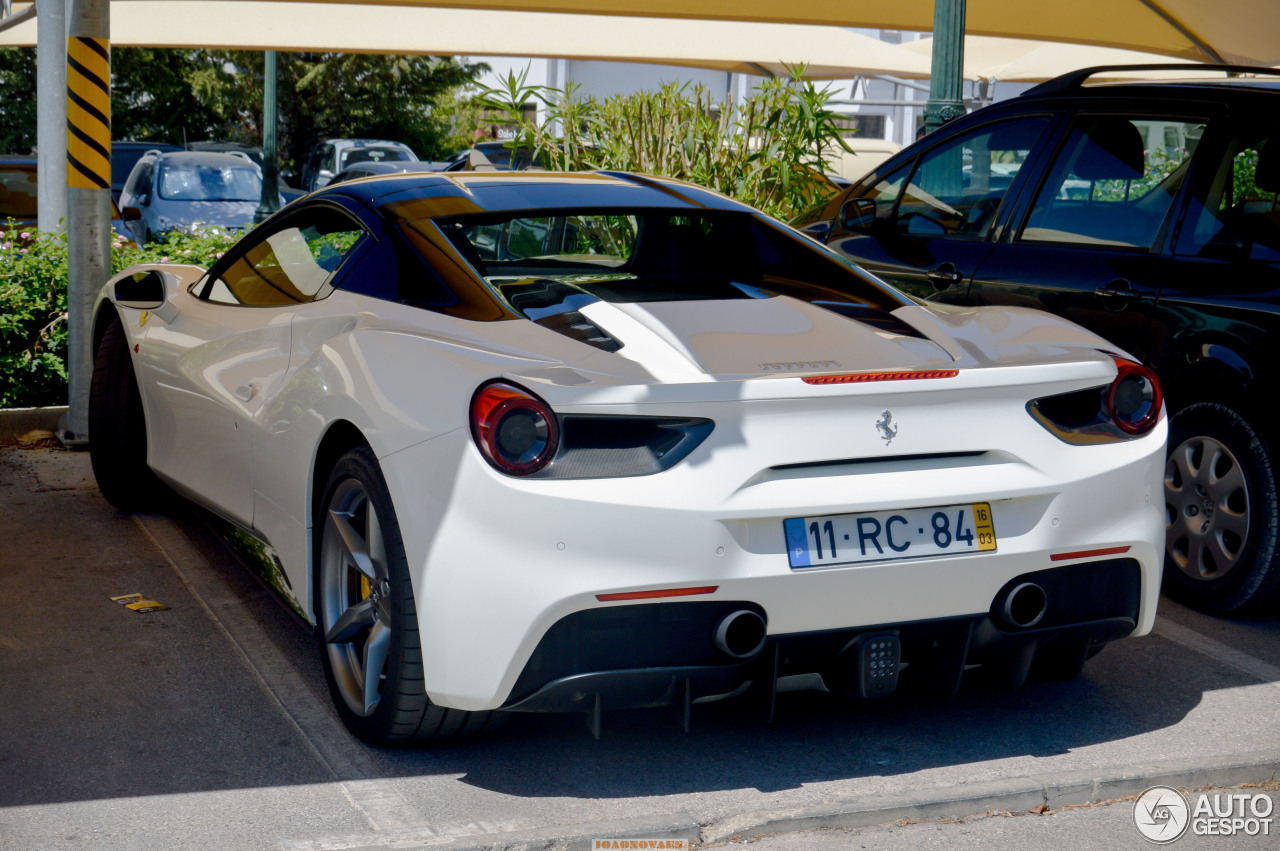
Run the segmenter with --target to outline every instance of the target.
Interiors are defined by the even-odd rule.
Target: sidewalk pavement
[[[583,847],[594,837],[687,838],[703,844],[761,834],[1083,802],[1137,793],[1152,785],[1228,785],[1275,780],[1280,768],[1280,624],[1273,619],[1221,625],[1166,602],[1156,635],[1109,646],[1074,683],[1036,682],[1013,694],[967,686],[949,703],[900,698],[854,704],[812,692],[781,695],[777,721],[768,726],[741,700],[695,707],[693,732],[683,733],[674,712],[607,712],[599,743],[575,716],[521,716],[493,737],[424,750],[389,751],[366,747],[347,735],[331,709],[309,632],[226,551],[192,510],[176,505],[171,515],[122,516],[100,499],[84,452],[9,447],[0,456],[0,683],[0,848],[464,848]],[[168,609],[139,614],[109,599],[137,591]]]

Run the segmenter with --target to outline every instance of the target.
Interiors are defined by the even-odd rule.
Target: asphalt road
[[[1014,694],[967,683],[958,698],[944,703],[898,697],[860,704],[813,693],[783,694],[772,725],[747,701],[695,706],[692,732],[683,733],[675,710],[606,713],[600,742],[574,716],[518,716],[492,737],[426,750],[386,751],[367,747],[348,737],[332,711],[309,633],[193,514],[176,504],[171,516],[124,517],[107,506],[93,486],[86,453],[4,447],[0,460],[0,680],[0,848],[215,848],[534,847],[614,836],[686,837],[705,844],[823,827],[838,829],[999,809],[1015,812],[1135,794],[1158,781],[1187,786],[1266,781],[1280,769],[1280,616],[1217,621],[1165,601],[1155,635],[1110,645],[1073,683],[1034,682]],[[953,832],[951,844],[1018,848],[1057,844],[1056,817],[1019,820],[1017,834]],[[165,604],[166,611],[135,614],[107,598],[136,591]],[[870,832],[873,848],[892,834]]]

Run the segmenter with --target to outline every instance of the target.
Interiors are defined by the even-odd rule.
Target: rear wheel
[[[96,351],[90,389],[88,420],[91,465],[100,491],[110,504],[123,511],[143,510],[157,506],[165,488],[147,466],[147,429],[140,394],[123,327],[118,316],[113,316]]]
[[[1280,519],[1275,476],[1267,447],[1249,423],[1232,409],[1218,403],[1200,403],[1184,409],[1171,422],[1165,480],[1167,523],[1164,586],[1171,596],[1191,606],[1220,616],[1263,603],[1273,597],[1280,584],[1280,566],[1276,551]]]
[[[330,475],[317,519],[318,557],[315,598],[318,635],[327,682],[340,717],[355,736],[374,745],[394,745],[429,742],[477,732],[489,726],[500,713],[472,712],[435,706],[425,691],[416,606],[399,527],[382,473],[371,450],[364,446],[345,453]]]

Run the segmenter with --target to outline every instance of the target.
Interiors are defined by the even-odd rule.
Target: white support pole
[[[37,44],[37,138],[38,156],[37,175],[38,227],[41,231],[50,232],[64,229],[67,214],[66,107],[66,0],[36,0]]]
[[[64,443],[75,444],[88,442],[88,403],[93,364],[92,341],[93,308],[98,292],[110,275],[111,208],[110,173],[110,60],[108,0],[70,0],[66,44],[67,90],[67,134],[65,138],[68,196],[68,339],[69,411],[61,430]]]

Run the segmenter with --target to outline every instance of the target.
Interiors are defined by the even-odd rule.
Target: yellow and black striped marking
[[[108,39],[70,36],[67,40],[67,115],[68,187],[110,189],[110,56]]]

